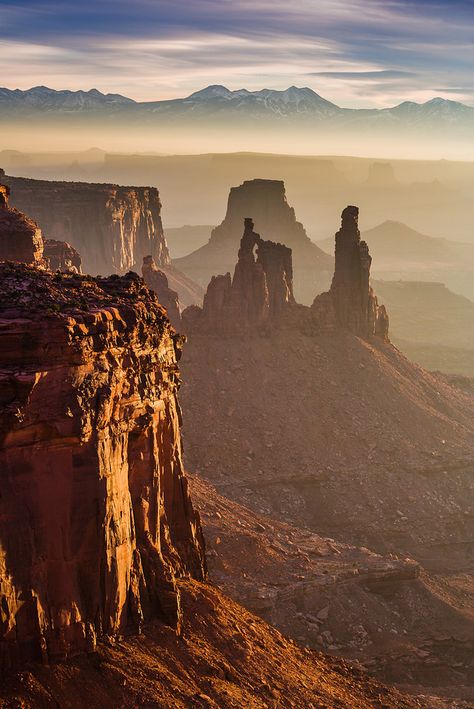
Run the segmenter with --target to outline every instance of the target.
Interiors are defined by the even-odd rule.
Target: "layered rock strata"
[[[8,186],[0,185],[0,261],[7,260],[21,262],[32,265],[41,266],[45,265],[43,257],[43,240],[41,231],[36,223],[25,215],[10,206],[9,201],[10,191]]]
[[[174,260],[175,265],[195,281],[205,287],[214,274],[232,271],[235,261],[235,255],[242,233],[242,220],[251,214],[258,231],[275,242],[279,242],[292,249],[293,258],[295,295],[298,301],[309,305],[313,301],[316,284],[320,292],[329,286],[333,265],[333,259],[309,239],[302,224],[297,221],[294,209],[288,204],[284,182],[280,180],[255,179],[246,181],[230,190],[225,218],[212,232],[208,243],[187,256]]]
[[[157,296],[160,303],[166,309],[169,320],[178,329],[181,323],[181,318],[178,293],[170,288],[168,283],[168,279],[164,271],[157,267],[152,256],[149,255],[144,258],[142,268],[142,274],[146,284]]]
[[[139,629],[148,618],[159,617],[179,630],[182,613],[177,578],[188,575],[203,580],[205,565],[199,516],[193,510],[183,470],[177,391],[180,383],[178,367],[182,340],[171,327],[157,299],[135,274],[104,279],[43,271],[23,265],[1,263],[0,268],[0,471],[2,494],[0,500],[0,665],[4,670],[26,660],[55,660],[93,649],[98,637]]]
[[[2,170],[1,180],[10,186],[12,204],[35,219],[41,228],[45,238],[65,241],[73,246],[80,253],[83,260],[83,271],[94,274],[124,273],[130,270],[138,271],[145,256],[151,254],[157,265],[163,267],[171,263],[161,221],[161,205],[158,190],[152,187],[123,187],[111,184],[94,184],[75,182],[61,182],[37,180],[6,176]]]
[[[203,308],[193,307],[186,309],[183,314],[183,323],[186,330],[201,329],[208,331],[230,332],[263,326],[276,320],[295,303],[293,292],[291,249],[281,244],[263,240],[254,230],[254,224],[252,218],[244,218],[244,232],[242,236],[233,278],[229,274],[216,276],[211,279],[204,298]]]
[[[44,243],[44,255],[48,262],[50,270],[55,271],[82,273],[82,260],[80,254],[76,249],[66,242],[52,239],[47,239]]]
[[[312,307],[316,323],[324,327],[334,326],[351,332],[365,339],[375,336],[387,341],[389,323],[387,313],[383,305],[379,305],[370,283],[370,273],[371,259],[367,243],[361,240],[358,225],[359,208],[354,206],[347,206],[342,213],[341,229],[335,235],[335,269],[330,291],[316,297]]]

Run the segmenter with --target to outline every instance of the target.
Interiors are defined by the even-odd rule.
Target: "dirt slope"
[[[296,332],[278,331],[267,337],[234,337],[190,336],[181,364],[184,383],[181,393],[184,421],[183,433],[188,467],[214,482],[220,492],[259,511],[308,527],[323,534],[380,551],[407,554],[435,567],[470,564],[474,533],[474,517],[472,464],[474,429],[473,418],[474,400],[472,393],[458,389],[409,362],[393,346],[368,344],[351,335],[307,336]]]
[[[353,547],[256,513],[218,494],[209,483],[193,475],[191,482],[193,499],[200,512],[206,539],[208,565],[211,578],[224,592],[301,644],[339,656],[360,661],[377,679],[401,683],[417,694],[421,685],[425,691],[445,697],[474,698],[471,679],[473,654],[474,616],[472,609],[472,584],[467,576],[431,577],[414,560],[380,556],[364,548]]]
[[[334,659],[300,648],[258,618],[252,615],[211,587],[192,582],[181,582],[186,621],[182,638],[177,638],[171,630],[159,624],[149,626],[142,636],[125,638],[112,644],[101,644],[94,655],[78,658],[70,663],[48,667],[35,666],[14,677],[0,680],[0,707],[47,707],[76,708],[157,707],[161,709],[207,708],[226,709],[288,707],[314,709],[405,709],[424,706],[422,701],[411,698],[368,677],[365,672],[349,665],[344,660]]]

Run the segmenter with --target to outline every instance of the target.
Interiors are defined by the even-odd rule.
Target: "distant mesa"
[[[251,215],[257,231],[267,238],[291,248],[293,260],[295,298],[300,302],[310,304],[315,295],[315,283],[317,283],[320,291],[329,286],[333,267],[333,259],[310,240],[302,224],[296,220],[295,211],[287,202],[284,182],[279,180],[256,179],[243,182],[240,186],[231,188],[229,195],[226,215],[222,223],[213,230],[208,243],[187,256],[174,260],[174,264],[194,281],[205,287],[213,275],[232,271],[235,261],[235,256],[242,234],[242,223],[245,217]]]
[[[367,187],[378,188],[387,188],[393,186],[398,186],[400,182],[396,179],[394,167],[390,162],[374,162],[369,167],[368,177],[366,183]]]
[[[400,280],[396,281],[378,280],[373,284],[390,311],[390,322],[391,340],[413,361],[428,369],[474,377],[474,301],[450,291],[443,283]]]
[[[130,270],[138,271],[141,267],[144,256],[151,254],[158,265],[166,265],[171,263],[161,223],[161,204],[157,188],[146,187],[122,187],[117,185],[37,180],[3,175],[2,180],[10,186],[12,203],[19,209],[37,221],[47,239],[65,240],[81,254],[84,271],[92,275],[115,273],[123,274]]]

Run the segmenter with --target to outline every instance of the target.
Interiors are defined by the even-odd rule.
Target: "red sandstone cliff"
[[[5,669],[24,659],[60,659],[94,647],[98,637],[121,632],[128,627],[138,631],[145,620],[156,616],[179,628],[181,621],[180,593],[175,578],[189,574],[201,580],[205,573],[200,521],[193,510],[183,472],[180,433],[180,411],[177,398],[181,341],[169,324],[157,299],[135,274],[99,280],[74,274],[52,274],[25,266],[5,263],[0,265],[0,472],[2,493],[0,501],[0,664]]]

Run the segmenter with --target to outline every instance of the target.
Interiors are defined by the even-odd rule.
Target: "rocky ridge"
[[[248,313],[247,291],[235,290],[239,307],[216,309],[216,294],[232,287],[229,276],[214,280],[209,287],[215,326],[222,330],[220,315],[227,317],[226,339],[213,337],[212,323],[206,319],[207,299],[202,312],[195,309],[183,312],[183,324],[189,335],[183,366],[189,384],[184,391],[186,449],[191,468],[211,477],[220,491],[257,509],[312,527],[318,531],[382,551],[402,551],[435,568],[454,563],[464,566],[463,548],[471,548],[470,466],[473,458],[474,431],[471,418],[474,407],[472,394],[410,363],[388,340],[388,319],[384,308],[378,304],[369,283],[370,258],[367,245],[359,241],[356,207],[344,209],[342,227],[336,236],[336,268],[332,287],[309,307],[288,303],[285,314],[268,320],[263,328],[258,320],[243,336],[236,313]],[[239,259],[237,274],[244,267],[250,278],[257,263]],[[450,553],[443,549],[443,538],[459,538],[459,543]],[[223,460],[239,470],[228,475]],[[430,515],[430,524],[422,524],[420,515]],[[406,475],[411,482],[408,488],[399,478]],[[280,287],[287,282],[280,271]],[[193,421],[199,421],[199,434]],[[197,375],[205,370],[206,379]]]
[[[349,206],[342,212],[342,227],[336,235],[335,258],[335,270],[330,290],[316,297],[311,307],[297,304],[293,292],[293,275],[292,250],[282,244],[264,240],[255,232],[253,218],[246,217],[233,279],[229,273],[212,277],[207,289],[202,308],[191,306],[183,312],[183,326],[186,332],[205,333],[234,333],[243,329],[263,332],[281,328],[316,334],[326,331],[346,331],[368,340],[375,338],[388,342],[388,315],[383,305],[379,305],[370,283],[370,271],[371,259],[366,242],[361,241],[357,225],[358,207]]]
[[[0,593],[0,657],[3,670],[27,660],[55,660],[92,650],[100,637],[119,634],[130,628],[137,633],[145,622],[157,616],[179,630],[183,620],[177,576],[205,577],[205,565],[199,516],[193,511],[183,471],[177,391],[179,384],[178,362],[182,341],[171,327],[157,299],[135,274],[100,279],[72,274],[50,273],[23,265],[0,263],[0,466],[3,490],[0,505],[0,565],[3,581]]]

